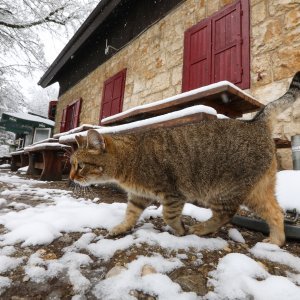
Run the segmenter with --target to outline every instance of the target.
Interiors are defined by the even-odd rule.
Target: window
[[[68,131],[78,126],[79,124],[79,118],[80,114],[81,106],[82,99],[80,98],[67,106],[67,107],[64,108],[62,114],[62,119],[61,123],[60,132],[63,132]]]
[[[51,129],[49,128],[36,128],[34,134],[33,143],[35,143],[49,138],[51,134]]]
[[[222,10],[192,27],[185,32],[184,47],[183,81],[182,90],[187,91],[206,85],[223,80],[227,80],[244,89],[250,87],[250,59],[249,36],[249,4],[248,0],[240,0],[231,5],[227,6]]]
[[[102,100],[100,116],[100,124],[102,119],[113,115],[118,113],[122,111],[124,94],[125,84],[126,72],[126,68],[104,82],[104,84]]]

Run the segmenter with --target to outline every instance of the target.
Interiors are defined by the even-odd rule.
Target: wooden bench
[[[0,159],[0,165],[5,164],[11,164],[11,159],[13,158],[9,155],[4,155],[6,156],[1,156]]]
[[[11,155],[11,171],[16,171],[20,168],[27,166],[28,166],[29,162],[28,154],[23,150],[19,150],[21,151],[18,151],[10,153]]]
[[[63,173],[67,173],[69,170],[69,166],[68,159],[65,155],[66,151],[71,150],[71,147],[64,145],[58,143],[58,139],[48,139],[41,142],[25,147],[24,151],[28,154],[29,158],[29,164],[28,169],[26,175],[40,175],[39,179],[45,181],[52,181],[61,180]]]

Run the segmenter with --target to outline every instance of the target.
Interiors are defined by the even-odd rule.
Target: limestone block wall
[[[80,117],[80,124],[88,123],[99,124],[99,119],[103,85],[104,81],[126,67],[127,70],[123,110],[139,105],[162,99],[180,93],[182,82],[183,46],[184,32],[190,27],[219,10],[227,4],[234,2],[233,0],[187,0],[172,11],[164,18],[149,28],[105,63],[100,66],[59,98],[57,111],[55,132],[59,131],[62,109],[68,104],[81,97],[83,101]],[[251,88],[247,91],[265,104],[283,94],[288,87],[290,79],[296,71],[300,70],[300,0],[250,0],[251,12],[250,34],[251,38]],[[295,106],[279,116],[279,122],[274,131],[274,135],[285,138],[300,132],[300,104]],[[290,166],[290,162],[286,163]]]

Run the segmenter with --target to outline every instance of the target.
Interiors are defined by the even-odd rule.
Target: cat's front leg
[[[124,221],[118,225],[114,227],[109,231],[109,235],[114,236],[122,234],[132,229],[136,224],[140,216],[146,207],[152,203],[151,199],[146,198],[131,194],[129,194],[128,197],[129,198]]]
[[[185,203],[183,200],[176,197],[177,198],[169,198],[164,200],[163,203],[163,218],[166,224],[167,224],[174,229],[176,235],[179,236],[185,235],[186,231],[183,223],[181,219],[182,211]]]

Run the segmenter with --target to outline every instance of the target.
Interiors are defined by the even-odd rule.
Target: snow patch
[[[266,299],[279,300],[285,299],[294,300],[300,299],[300,288],[286,278],[281,276],[272,276],[260,265],[254,260],[243,254],[231,253],[220,259],[217,269],[208,273],[211,277],[208,282],[212,286],[214,287],[214,291],[207,294],[205,298],[209,300],[229,299],[249,299],[262,300]]]
[[[236,242],[241,243],[245,243],[245,240],[240,232],[235,228],[230,228],[228,231],[228,235],[230,239]]]
[[[2,208],[6,206],[7,204],[7,200],[3,198],[0,198],[0,208]]]
[[[179,237],[173,235],[167,232],[159,232],[153,229],[150,223],[149,226],[144,226],[131,235],[126,235],[125,237],[114,240],[102,238],[101,240],[96,243],[89,244],[87,248],[93,255],[98,257],[104,260],[109,260],[114,254],[118,250],[123,250],[135,245],[139,245],[143,243],[154,246],[159,246],[165,249],[172,250],[188,250],[192,247],[195,251],[206,250],[210,250],[210,251],[222,249],[227,246],[227,242],[220,238],[204,238],[194,235],[190,235]]]
[[[8,288],[10,287],[12,282],[11,279],[8,278],[3,276],[0,276],[0,295]]]
[[[281,171],[277,173],[277,178],[276,193],[278,201],[281,207],[285,210],[292,210],[295,208],[300,214],[300,203],[299,199],[300,191],[300,184],[299,186],[300,178],[300,171],[294,170],[284,170],[286,171]]]
[[[163,300],[176,299],[181,300],[197,299],[197,295],[194,293],[183,292],[178,284],[173,282],[167,275],[163,274],[171,271],[183,265],[181,261],[177,259],[166,259],[159,255],[150,257],[141,256],[127,265],[128,269],[113,277],[108,278],[99,282],[93,290],[94,295],[99,299],[114,300],[120,299],[125,300],[137,299],[128,293],[130,293],[130,291],[137,290],[153,296],[157,296],[158,299]],[[159,273],[150,274],[145,276],[141,276],[142,267],[147,264],[151,266]]]
[[[2,274],[6,272],[14,269],[20,265],[23,261],[23,258],[15,258],[4,255],[0,255],[0,274]]]
[[[286,265],[295,270],[299,272],[300,272],[300,258],[293,255],[282,249],[276,245],[267,243],[257,243],[254,247],[250,249],[250,253],[259,258],[266,259],[267,259],[274,262]]]

